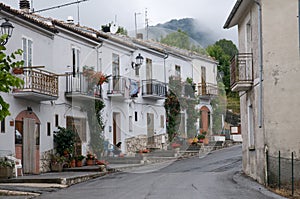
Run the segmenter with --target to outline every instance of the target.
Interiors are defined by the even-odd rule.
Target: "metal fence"
[[[268,162],[267,161],[268,177],[268,184],[271,188],[275,188],[287,192],[293,196],[298,195],[300,194],[300,161],[299,159],[295,159],[295,153],[293,152],[290,153],[289,157],[282,157],[281,153],[279,150],[276,157],[267,154],[267,158]]]

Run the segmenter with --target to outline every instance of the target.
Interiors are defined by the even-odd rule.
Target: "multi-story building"
[[[299,54],[300,45],[299,42],[300,35],[299,26],[299,0],[284,1],[276,0],[269,1],[265,0],[256,1],[252,0],[238,0],[231,12],[223,28],[230,28],[237,25],[239,38],[239,53],[232,59],[231,68],[231,87],[232,91],[239,92],[240,97],[241,123],[241,128],[243,139],[243,171],[261,183],[267,183],[267,179],[277,179],[277,172],[271,168],[278,168],[277,159],[280,150],[283,163],[283,165],[291,160],[291,152],[294,152],[295,158],[299,159],[299,145],[300,137],[297,132],[300,114],[299,109],[299,99],[300,88],[298,84],[299,68],[300,63]],[[283,175],[282,178],[284,178],[291,175]],[[275,157],[268,160],[267,157]]]
[[[125,143],[127,139],[143,137],[147,139],[142,147],[159,148],[167,147],[166,117],[164,102],[166,95],[169,76],[175,76],[184,81],[188,78],[192,78],[196,84],[197,95],[206,96],[206,101],[201,100],[198,109],[204,107],[203,101],[210,112],[208,96],[217,94],[210,91],[210,84],[216,84],[216,69],[217,63],[211,58],[148,41],[144,41],[110,33],[106,33],[75,24],[72,20],[62,21],[28,13],[27,1],[19,11],[0,3],[0,16],[9,20],[14,26],[13,34],[6,46],[8,54],[17,49],[23,49],[23,55],[19,59],[24,60],[23,73],[17,76],[24,80],[23,88],[13,89],[11,93],[0,93],[5,101],[9,102],[11,115],[1,121],[0,150],[9,151],[22,160],[24,173],[37,173],[49,170],[49,154],[53,153],[53,131],[57,130],[59,126],[72,128],[77,134],[76,153],[85,155],[91,149],[89,145],[91,140],[90,127],[88,117],[90,113],[85,110],[84,105],[89,104],[96,100],[104,101],[105,107],[101,113],[104,124],[104,138],[113,144],[123,142],[122,149],[124,153],[136,151]],[[89,70],[97,71],[109,76],[108,82],[100,87],[87,76]],[[182,109],[181,131],[186,134],[186,112]],[[207,113],[200,126],[208,130],[211,123]],[[142,58],[143,62],[139,64],[137,58]]]

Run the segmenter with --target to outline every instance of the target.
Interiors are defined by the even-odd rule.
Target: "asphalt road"
[[[125,171],[125,172],[112,174],[83,183],[77,184],[68,188],[56,192],[44,194],[38,197],[44,199],[67,198],[104,199],[164,199],[168,198],[173,199],[191,199],[195,198],[200,199],[258,199],[281,198],[266,190],[261,186],[251,180],[244,177],[240,174],[241,166],[241,145],[214,152],[202,157],[197,157],[171,162],[145,166]]]

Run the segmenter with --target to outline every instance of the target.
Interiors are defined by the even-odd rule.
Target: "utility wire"
[[[89,1],[87,0],[79,0],[81,1],[72,2],[56,6],[55,6],[48,8],[43,9],[31,12],[34,13],[41,12],[53,9],[55,9],[67,6],[74,4],[78,4],[82,2]]]

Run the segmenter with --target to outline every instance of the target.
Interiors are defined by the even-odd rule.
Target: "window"
[[[152,60],[148,58],[146,60],[146,79],[148,80],[152,79]]]
[[[136,67],[135,70],[135,75],[138,76],[139,76],[139,67]]]
[[[58,127],[59,125],[59,118],[58,114],[55,114],[55,127]]]
[[[252,31],[251,22],[249,21],[246,26],[246,52],[250,53],[252,50],[251,51],[252,36]]]
[[[72,49],[72,61],[73,73],[73,77],[75,77],[76,73],[78,74],[80,70],[79,65],[79,60],[80,62],[79,58],[80,52],[79,48],[77,48],[73,46]]]
[[[163,128],[164,128],[164,115],[161,115],[160,118],[160,127]]]
[[[253,109],[252,105],[248,100],[248,142],[249,150],[254,150],[254,134],[253,113]]]
[[[51,136],[51,123],[49,122],[47,122],[47,136]]]
[[[22,40],[22,46],[23,54],[24,66],[32,66],[32,55],[33,41],[30,39],[23,37]]]
[[[133,130],[133,117],[131,116],[129,116],[129,132],[132,132]]]
[[[138,114],[139,113],[135,112],[135,121],[138,121]]]
[[[112,75],[115,76],[120,76],[120,70],[119,66],[120,68],[120,64],[119,55],[118,54],[114,54],[113,52],[112,57]]]
[[[180,77],[181,77],[181,67],[177,65],[175,65],[175,76]]]
[[[5,133],[5,117],[1,122],[1,133]]]

